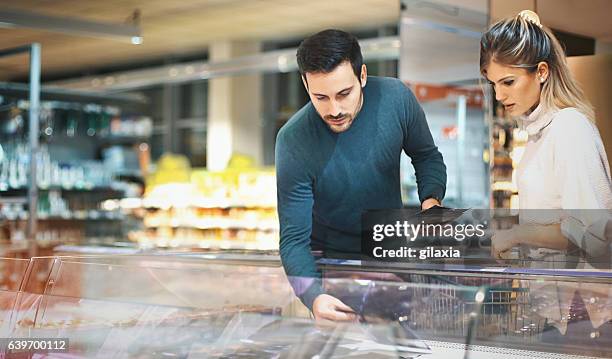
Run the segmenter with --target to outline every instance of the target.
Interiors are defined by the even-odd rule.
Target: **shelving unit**
[[[498,106],[493,117],[491,146],[493,150],[493,156],[491,172],[492,179],[491,184],[493,199],[493,208],[518,209],[518,191],[515,176],[515,171],[518,164],[527,141],[527,134],[519,128],[517,122],[506,117],[502,108]]]
[[[28,92],[30,106],[29,111],[29,127],[30,167],[29,166],[30,181],[36,177],[36,161],[34,160],[38,150],[38,134],[39,124],[38,120],[40,99],[41,56],[41,44],[34,43],[29,45],[0,51],[0,57],[12,56],[24,53],[29,54],[29,81]],[[31,257],[37,256],[37,244],[35,240],[35,235],[37,227],[36,212],[29,216],[26,237],[28,241],[28,252]],[[29,186],[27,200],[29,208],[37,208],[38,194],[36,186]]]
[[[105,202],[104,207],[111,210],[118,208],[135,212],[143,219],[143,230],[130,233],[130,239],[143,247],[166,247],[192,249],[248,249],[271,250],[278,249],[279,228],[276,205],[276,192],[274,171],[269,169],[242,169],[238,171],[211,172],[200,170],[192,171],[190,183],[171,183],[148,186],[147,194],[142,199],[136,198]]]
[[[115,179],[127,176],[127,170],[116,174],[103,168],[102,162],[94,160],[101,156],[103,149],[110,147],[133,146],[148,142],[152,128],[151,120],[140,115],[121,116],[121,109],[127,108],[135,114],[141,113],[148,101],[145,96],[129,94],[108,94],[99,92],[79,91],[40,86],[40,45],[34,44],[23,47],[0,51],[0,57],[26,52],[30,53],[30,84],[0,83],[0,88],[5,108],[12,112],[7,114],[7,121],[18,119],[17,123],[4,122],[0,136],[4,137],[0,151],[0,225],[6,229],[0,232],[0,239],[8,248],[23,237],[29,244],[28,256],[36,256],[40,238],[58,238],[58,243],[67,238],[71,241],[81,238],[96,237],[96,233],[102,233],[102,237],[111,236],[110,229],[121,230],[118,226],[126,217],[118,211],[112,212],[99,209],[99,203],[106,199],[116,199],[125,197],[131,187],[127,185],[116,185]],[[136,182],[142,182],[142,174],[131,171],[128,176]],[[16,125],[10,131],[5,125]],[[52,195],[55,202],[50,204]]]

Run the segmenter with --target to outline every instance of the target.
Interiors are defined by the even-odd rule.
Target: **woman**
[[[554,260],[537,262],[539,266],[565,267],[568,263],[556,260],[569,249],[578,247],[592,256],[600,254],[602,241],[587,234],[595,228],[606,227],[608,209],[612,209],[612,194],[609,165],[601,138],[594,123],[593,109],[570,73],[562,48],[550,30],[542,26],[537,15],[530,11],[523,11],[518,16],[497,22],[481,37],[480,71],[493,86],[497,101],[501,102],[509,115],[522,118],[522,124],[530,136],[517,171],[517,178],[520,212],[518,225],[509,230],[496,231],[492,239],[492,255],[497,258],[519,244],[530,258]],[[610,286],[583,285],[579,283],[545,282],[529,282],[532,302],[540,304],[538,314],[547,319],[546,335],[550,335],[552,326],[562,334],[568,333],[573,316],[572,311],[584,302],[593,328],[610,330],[610,325],[602,325],[612,319],[612,306],[599,307],[593,299],[612,305]],[[555,338],[550,340],[566,343],[569,338]],[[585,338],[580,330],[577,338]]]
[[[501,102],[510,116],[521,117],[529,138],[517,171],[521,224],[508,231],[500,231],[494,235],[492,251],[496,258],[517,245],[564,250],[573,244],[580,247],[584,245],[580,239],[573,235],[575,226],[569,224],[577,219],[585,227],[592,224],[590,219],[580,214],[573,216],[575,210],[612,208],[612,195],[609,165],[601,138],[594,123],[594,111],[570,73],[562,47],[551,32],[540,24],[538,16],[533,12],[525,10],[515,17],[500,21],[492,26],[482,37],[480,45],[480,71],[493,86],[497,101]],[[572,221],[563,221],[567,216],[572,216]]]

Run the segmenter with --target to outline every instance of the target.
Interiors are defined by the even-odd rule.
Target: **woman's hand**
[[[517,236],[517,232],[514,228],[507,230],[496,230],[493,235],[491,239],[491,254],[493,258],[498,259],[505,259],[506,255],[512,248],[520,244]]]
[[[562,233],[559,224],[542,225],[536,224],[521,224],[515,226],[509,230],[496,230],[491,240],[491,255],[497,259],[506,259],[504,253],[509,252],[512,248],[522,244],[535,248],[545,248],[559,250],[568,250],[570,246],[570,242]]]

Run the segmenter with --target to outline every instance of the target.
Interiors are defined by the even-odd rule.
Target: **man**
[[[353,320],[355,316],[351,309],[338,299],[324,293],[311,250],[323,250],[328,253],[360,253],[361,212],[370,209],[402,208],[400,185],[400,157],[402,149],[410,156],[416,171],[419,196],[424,210],[439,204],[445,193],[446,183],[446,169],[441,155],[434,143],[423,112],[410,90],[398,79],[368,77],[358,42],[353,35],[337,30],[325,30],[305,39],[298,48],[297,59],[303,83],[311,101],[296,113],[279,132],[275,148],[280,228],[280,252],[283,265],[296,293],[318,320]]]

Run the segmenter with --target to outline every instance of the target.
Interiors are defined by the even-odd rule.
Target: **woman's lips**
[[[514,108],[515,104],[511,104],[509,105],[505,105],[505,109],[508,111],[510,111]]]

